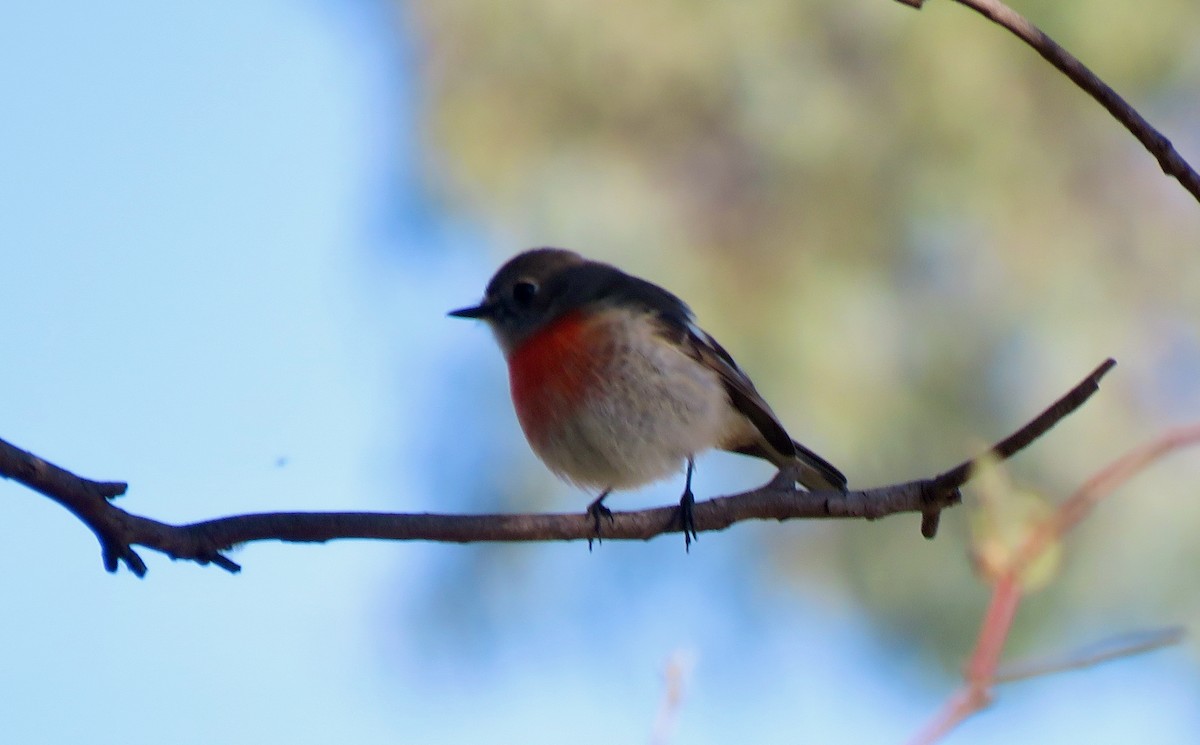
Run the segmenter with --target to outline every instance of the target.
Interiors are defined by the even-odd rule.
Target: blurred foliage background
[[[1011,465],[1015,483],[1050,500],[1060,500],[1089,473],[1172,423],[1200,419],[1200,208],[1099,105],[1008,33],[954,2],[932,2],[920,13],[889,0],[614,0],[606,2],[456,0],[402,5],[404,24],[417,37],[424,178],[443,205],[481,225],[496,247],[486,270],[531,244],[568,246],[663,284],[689,300],[702,323],[738,357],[797,437],[841,467],[859,487],[933,474],[1019,426],[1110,355],[1121,363],[1094,401]],[[915,519],[809,526],[803,531],[745,527],[701,543],[752,541],[764,581],[862,608],[886,636],[935,651],[952,672],[975,630],[986,594],[967,561],[969,506],[946,515],[938,541],[922,542]],[[1091,629],[1200,621],[1200,597],[1191,568],[1200,562],[1197,458],[1191,453],[1156,468],[1101,508],[1075,535],[1057,583],[1025,607],[1015,642],[1018,652]],[[1200,160],[1200,7],[1193,0],[1156,0],[1153,8],[1120,0],[1028,0],[1015,6],[1124,95],[1196,165]],[[514,507],[539,508],[538,477],[509,470],[478,487],[494,500],[498,484],[512,484]],[[480,548],[475,570],[526,549]],[[492,445],[489,463],[541,468]],[[487,442],[515,437],[510,421]],[[489,378],[486,398],[503,389]]]

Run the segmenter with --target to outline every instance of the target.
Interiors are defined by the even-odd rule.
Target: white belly
[[[556,474],[576,484],[604,489],[625,489],[640,486],[679,471],[687,458],[719,444],[731,428],[742,426],[741,417],[731,406],[719,375],[680,351],[655,337],[652,327],[629,320],[611,321],[626,326],[616,337],[628,340],[613,350],[605,369],[597,371],[594,389],[573,415],[559,418],[551,429],[530,442],[539,456]]]

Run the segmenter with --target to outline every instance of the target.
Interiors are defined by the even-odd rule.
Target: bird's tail
[[[801,444],[792,440],[796,451],[796,458],[800,464],[798,479],[802,486],[810,490],[828,490],[847,491],[847,480],[843,473],[831,464]]]

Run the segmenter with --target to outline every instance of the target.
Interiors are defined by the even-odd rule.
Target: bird
[[[586,511],[594,522],[595,538],[601,538],[601,518],[613,515],[603,503],[612,491],[633,489],[677,473],[686,464],[685,486],[677,516],[688,549],[697,536],[692,510],[695,501],[691,485],[696,455],[714,448],[760,458],[794,474],[794,481],[809,490],[847,490],[847,479],[835,466],[792,438],[744,371],[715,339],[696,324],[692,311],[679,297],[653,283],[563,248],[526,249],[503,264],[489,281],[481,303],[448,312],[451,317],[485,320],[507,361],[512,404],[530,448],[555,475],[580,488],[600,490]]]

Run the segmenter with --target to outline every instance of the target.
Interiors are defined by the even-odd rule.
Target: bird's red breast
[[[605,343],[603,321],[580,311],[565,314],[536,332],[514,349],[508,360],[511,394],[518,418],[527,437],[535,447],[555,430],[564,417],[572,416],[593,387],[603,383],[603,369],[613,354],[613,344]]]

